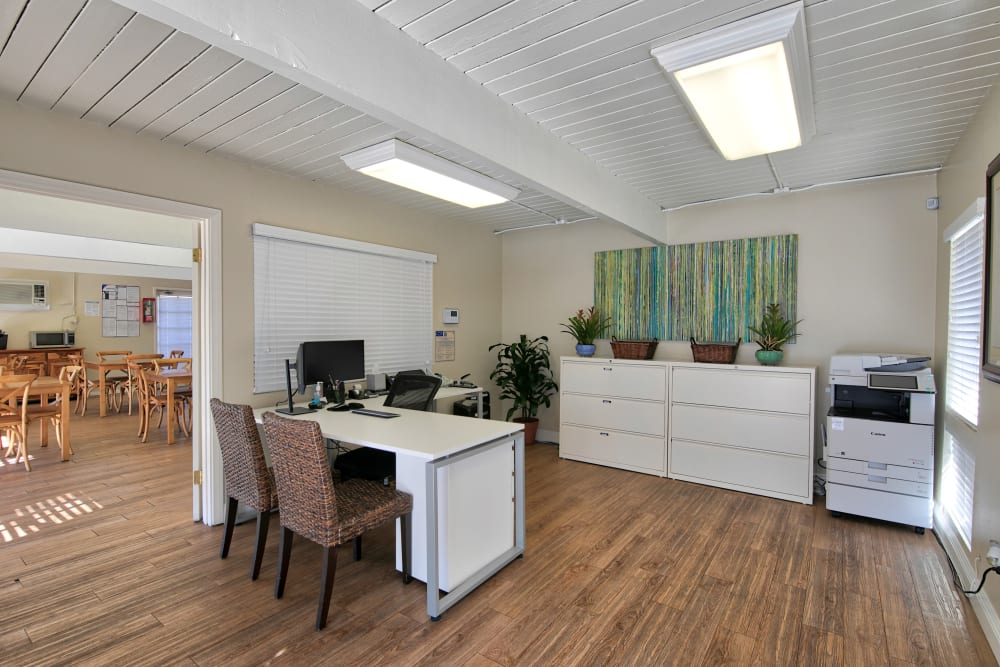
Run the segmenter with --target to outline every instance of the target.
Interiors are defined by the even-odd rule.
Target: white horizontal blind
[[[967,548],[971,548],[975,470],[975,461],[971,452],[965,449],[962,443],[945,427],[944,440],[941,499],[943,507],[953,521]]]
[[[192,356],[192,328],[193,324],[192,311],[192,298],[190,294],[173,294],[159,293],[157,297],[156,329],[157,351],[166,357],[174,350],[182,350],[187,357]]]
[[[256,224],[253,242],[254,262],[254,393],[285,389],[284,359],[294,359],[300,341],[364,339],[366,372],[392,372],[413,368],[430,368],[433,350],[432,284],[434,264],[417,253],[303,233],[305,241],[276,238],[259,233]],[[336,247],[341,240],[347,247]]]
[[[982,216],[978,216],[973,222],[950,239],[951,252],[946,382],[946,408],[974,426],[978,423],[979,389],[981,362],[981,342],[984,260],[984,225]]]

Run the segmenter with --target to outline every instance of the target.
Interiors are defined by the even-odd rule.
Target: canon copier
[[[933,526],[934,434],[935,386],[931,370],[927,366],[930,357],[878,353],[834,354],[830,366],[831,404],[826,423],[826,456],[827,466],[826,505],[831,512],[864,516],[911,525],[920,533]]]

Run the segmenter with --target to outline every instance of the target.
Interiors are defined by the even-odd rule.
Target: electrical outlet
[[[1000,566],[1000,543],[996,540],[990,540],[990,546],[987,553],[986,558],[992,567]]]

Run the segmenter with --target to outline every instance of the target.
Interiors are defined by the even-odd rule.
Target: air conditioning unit
[[[0,281],[0,310],[13,311],[47,310],[50,308],[47,297],[48,289],[48,281],[29,281],[5,279]]]

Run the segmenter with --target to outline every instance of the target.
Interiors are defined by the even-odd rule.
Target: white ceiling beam
[[[619,223],[654,242],[666,242],[666,221],[658,206],[621,180],[569,146],[355,0],[212,0],[115,0],[122,5],[271,70],[400,129],[459,152],[477,155],[536,189],[591,214]]]

